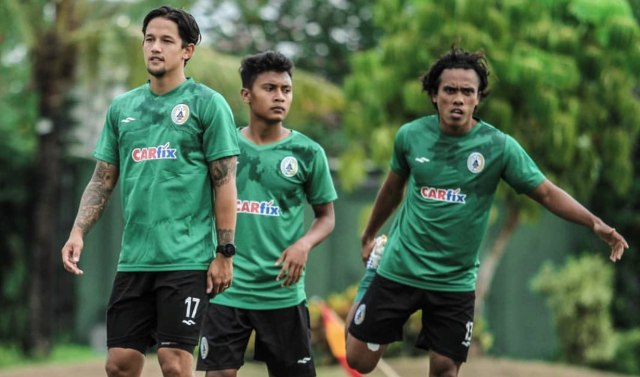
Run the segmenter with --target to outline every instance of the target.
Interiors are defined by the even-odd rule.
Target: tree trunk
[[[500,231],[486,256],[481,260],[476,287],[476,297],[474,315],[476,321],[480,320],[483,314],[485,301],[490,290],[495,271],[504,253],[508,241],[519,224],[520,210],[516,205],[512,205],[507,202],[506,212],[506,219]],[[482,353],[483,349],[478,349],[478,344],[474,343],[475,346],[474,353]]]
[[[55,21],[50,30],[44,34],[33,52],[33,85],[40,96],[39,109],[40,119],[37,125],[39,140],[36,165],[31,196],[34,210],[32,220],[33,238],[31,244],[29,302],[30,309],[29,328],[24,342],[26,355],[45,356],[50,353],[53,324],[55,320],[54,298],[61,293],[55,291],[54,268],[61,268],[60,249],[56,235],[59,210],[62,146],[63,136],[69,125],[68,116],[65,106],[66,91],[73,82],[76,63],[76,49],[70,40],[69,35],[76,27],[72,0],[61,0],[56,3]]]

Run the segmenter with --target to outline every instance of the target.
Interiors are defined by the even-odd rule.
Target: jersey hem
[[[93,155],[94,158],[101,161],[117,166],[118,162],[111,156],[107,156],[103,154],[96,152]]]
[[[475,285],[454,285],[450,283],[435,283],[419,284],[413,280],[405,279],[401,277],[380,269],[376,272],[381,276],[392,281],[419,289],[426,290],[444,292],[475,292]]]
[[[192,264],[188,265],[178,265],[180,266],[172,265],[125,265],[127,266],[118,265],[117,270],[119,272],[156,272],[177,271],[200,270],[208,270],[209,264]]]
[[[287,308],[296,306],[306,301],[306,297],[299,299],[276,302],[269,305],[260,304],[256,305],[243,303],[239,303],[233,300],[226,300],[220,296],[217,296],[210,300],[210,303],[241,309],[248,310],[271,310]]]
[[[232,149],[224,151],[215,154],[206,156],[207,163],[224,158],[236,156],[240,156],[240,150],[238,149]]]

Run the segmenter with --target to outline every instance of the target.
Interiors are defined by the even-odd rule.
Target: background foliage
[[[354,52],[374,47],[381,33],[379,28],[373,23],[372,6],[373,2],[366,0],[333,0],[329,1],[301,0],[254,0],[244,1],[214,0],[199,3],[207,20],[202,27],[210,37],[208,43],[218,50],[240,56],[270,49],[280,50],[294,60],[297,67],[319,74],[333,82],[340,83],[349,69],[349,55]]]
[[[612,318],[611,306],[614,295],[613,285],[614,269],[604,261],[591,253],[569,258],[565,265],[559,266],[547,262],[532,280],[532,289],[545,296],[553,314],[556,330],[560,340],[561,360],[578,365],[588,365],[633,375],[640,373],[640,328],[628,330],[615,330]]]
[[[533,288],[547,297],[547,301],[554,316],[556,329],[560,339],[563,360],[576,364],[597,365],[606,360],[610,360],[614,353],[615,348],[610,310],[613,293],[612,285],[613,275],[613,268],[597,256],[591,254],[576,258],[570,258],[565,266],[559,267],[546,263],[533,281]]]

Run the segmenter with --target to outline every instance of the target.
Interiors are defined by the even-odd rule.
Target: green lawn
[[[6,346],[0,345],[0,370],[11,368],[18,368],[22,366],[32,366],[40,364],[47,365],[55,364],[76,363],[79,361],[103,360],[105,356],[101,353],[95,353],[89,346],[61,344],[54,347],[50,356],[45,358],[26,359],[21,353],[17,346]]]

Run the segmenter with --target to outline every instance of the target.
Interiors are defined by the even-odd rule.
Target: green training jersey
[[[119,169],[119,182],[121,191],[124,227],[117,271],[207,270],[215,250],[211,183],[207,163],[217,159],[237,155],[239,151],[233,116],[225,99],[217,92],[189,78],[172,91],[160,96],[153,94],[148,83],[115,98],[107,113],[105,124],[94,153],[94,158],[116,165]]]
[[[245,309],[277,309],[296,305],[305,300],[304,276],[294,285],[284,288],[276,278],[282,267],[274,265],[283,251],[304,235],[304,213],[306,201],[312,205],[333,202],[337,198],[326,156],[321,146],[306,136],[296,131],[291,131],[290,135],[284,139],[268,145],[256,145],[239,133],[240,152],[237,173],[238,200],[237,205],[236,244],[237,252],[234,258],[234,275],[231,287],[211,300],[215,303]]]
[[[419,119],[402,126],[395,137],[391,168],[396,173],[408,179],[404,200],[390,230],[385,252],[377,272],[382,276],[394,281],[422,289],[441,291],[474,291],[479,263],[478,256],[480,244],[486,230],[490,210],[499,181],[503,179],[519,193],[528,193],[540,185],[545,177],[520,145],[512,138],[481,120],[465,136],[449,136],[441,132],[437,114]]]

